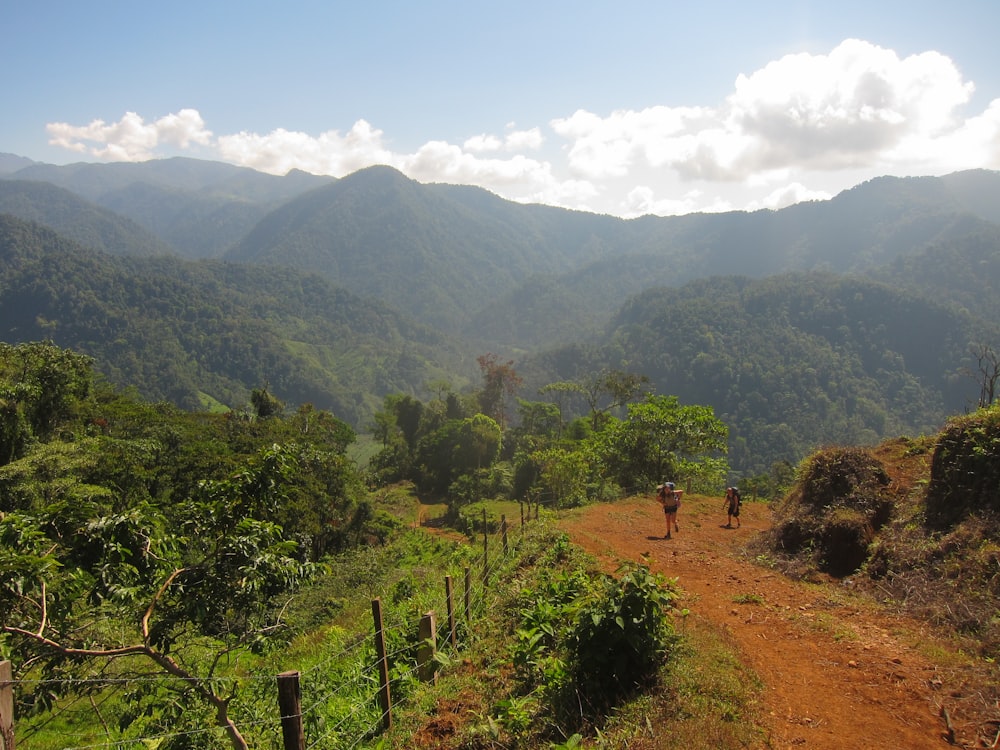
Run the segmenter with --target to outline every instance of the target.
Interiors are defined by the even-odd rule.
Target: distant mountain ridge
[[[0,180],[0,213],[46,225],[85,246],[114,255],[126,255],[139,256],[171,254],[171,246],[152,232],[129,218],[89,202],[77,194],[47,182]]]
[[[891,433],[933,429],[947,413],[968,407],[973,345],[1000,347],[1000,173],[979,169],[940,177],[877,178],[826,201],[799,204],[782,210],[624,219],[536,205],[520,205],[471,186],[420,184],[387,167],[371,167],[338,180],[299,174],[273,178],[230,167],[182,160],[163,165],[24,166],[0,179],[0,210],[9,256],[0,271],[0,340],[48,337],[95,355],[114,382],[136,384],[144,394],[188,405],[213,400],[234,406],[265,379],[280,399],[314,402],[361,427],[390,392],[422,393],[429,382],[475,383],[475,357],[489,350],[514,359],[526,382],[522,397],[533,400],[540,385],[611,369],[647,374],[659,391],[713,406],[732,428],[732,455],[739,469],[766,470],[769,461],[794,460],[812,445],[828,441],[866,441]],[[36,180],[54,173],[62,187]]]
[[[373,297],[429,325],[491,347],[521,350],[550,345],[593,331],[629,296],[658,285],[676,286],[717,273],[756,277],[815,269],[867,273],[935,243],[947,242],[1000,220],[1000,172],[974,170],[941,177],[877,178],[826,201],[797,204],[782,210],[642,218],[632,220],[507,201],[477,187],[417,183],[389,167],[370,167],[338,180],[297,173],[277,177],[219,163],[187,159],[170,159],[139,164],[87,164],[60,166],[33,164],[10,175],[14,180],[48,179],[141,224],[183,257],[272,264],[317,272],[362,296]],[[37,212],[20,217],[46,222]]]
[[[274,395],[293,404],[311,403],[355,424],[363,424],[389,393],[421,393],[427,381],[462,374],[461,355],[452,342],[373,301],[362,300],[316,275],[293,270],[180,259],[173,257],[117,257],[86,248],[42,226],[0,214],[0,340],[13,343],[46,339],[95,357],[98,370],[118,386],[133,385],[150,401],[166,400],[190,409],[219,404],[238,409],[247,403],[251,388],[269,387]]]
[[[7,178],[51,183],[68,190],[89,201],[133,220],[157,235],[178,255],[191,258],[218,257],[274,207],[303,192],[333,182],[336,178],[316,176],[295,169],[281,177],[223,163],[180,157],[136,163],[79,163],[62,166],[34,163],[8,172]]]

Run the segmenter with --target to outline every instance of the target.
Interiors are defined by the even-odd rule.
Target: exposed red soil
[[[742,528],[727,528],[722,498],[686,497],[678,518],[680,530],[668,541],[662,511],[650,496],[585,507],[557,522],[574,542],[601,560],[611,572],[623,561],[645,562],[654,571],[676,579],[683,592],[680,606],[730,632],[744,661],[763,681],[764,747],[839,750],[846,748],[932,748],[989,746],[980,735],[982,725],[957,726],[948,708],[949,699],[961,699],[963,688],[952,670],[939,668],[916,644],[934,637],[920,624],[884,611],[848,591],[850,585],[833,581],[820,585],[797,582],[749,560],[743,551],[751,536],[771,526],[770,510],[762,503],[743,503]]]

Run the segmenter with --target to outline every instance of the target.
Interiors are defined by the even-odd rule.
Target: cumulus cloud
[[[157,157],[166,148],[205,147],[223,160],[280,175],[293,168],[340,177],[372,164],[387,164],[420,181],[475,184],[517,201],[542,203],[627,216],[778,207],[831,195],[831,186],[851,187],[843,181],[886,174],[927,174],[975,167],[1000,168],[1000,99],[993,101],[983,113],[962,114],[975,89],[948,57],[932,51],[901,58],[896,52],[861,40],[846,40],[827,54],[790,54],[735,79],[732,93],[713,107],[654,106],[639,110],[622,109],[603,114],[581,110],[527,129],[508,122],[498,133],[476,133],[456,143],[431,138],[409,154],[391,150],[382,131],[361,118],[346,132],[331,129],[318,135],[280,128],[267,133],[243,132],[214,136],[197,111],[189,108],[148,123],[133,111],[112,123],[96,120],[85,127],[56,122],[47,126],[53,144],[101,159],[137,161]]]
[[[810,189],[798,182],[794,182],[775,189],[758,201],[752,201],[746,206],[746,210],[768,209],[777,210],[800,202],[826,200],[830,199],[832,195],[826,191]]]
[[[136,113],[128,112],[116,123],[107,123],[102,120],[95,120],[85,126],[75,126],[65,123],[52,123],[47,126],[51,144],[107,161],[141,161],[154,158],[158,145],[167,144],[187,149],[193,144],[206,145],[211,141],[212,133],[206,129],[201,115],[194,109],[184,109],[175,114],[171,114],[149,123]]]
[[[243,132],[217,138],[216,150],[224,160],[274,174],[285,174],[294,167],[311,173],[341,176],[373,164],[398,165],[399,158],[383,145],[383,131],[372,127],[366,120],[358,120],[345,135],[333,129],[314,137],[306,133],[277,129],[265,135]]]
[[[658,106],[638,111],[616,111],[603,117],[583,110],[551,123],[553,130],[569,142],[569,165],[576,171],[595,179],[625,175],[639,163],[670,168],[688,180],[743,181],[760,171],[787,168],[836,170],[874,164],[890,164],[906,144],[946,139],[956,128],[956,110],[969,101],[974,85],[963,80],[952,60],[934,51],[901,59],[893,52],[859,40],[847,40],[827,55],[794,54],[782,58],[749,75],[738,75],[733,93],[716,108],[674,108]],[[990,120],[977,140],[981,143],[995,137],[995,122]]]
[[[514,153],[523,151],[538,150],[544,141],[540,128],[535,127],[527,130],[512,130],[502,138],[496,135],[482,134],[467,139],[463,144],[463,149],[476,153],[505,151]]]
[[[954,127],[956,110],[970,99],[974,85],[964,81],[951,59],[931,51],[901,59],[893,52],[859,40],[846,40],[828,55],[789,55],[748,76],[740,75],[725,108],[727,130],[747,135],[747,147],[730,166],[735,177],[741,178],[754,169],[792,165],[826,169],[848,168],[879,161],[908,138],[928,139],[940,136]]]

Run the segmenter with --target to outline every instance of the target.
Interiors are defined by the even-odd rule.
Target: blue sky
[[[625,216],[782,207],[798,200],[825,198],[877,175],[938,175],[975,167],[1000,169],[1000,58],[994,37],[1000,25],[1000,4],[994,0],[841,2],[545,2],[267,2],[215,0],[170,3],[0,0],[0,150],[46,162],[142,160],[180,155],[231,162],[282,175],[292,168],[340,177],[374,163],[391,164],[418,181],[477,184],[507,198]]]

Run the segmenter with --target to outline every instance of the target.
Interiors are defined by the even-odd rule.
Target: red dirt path
[[[910,644],[929,638],[918,623],[887,614],[849,593],[843,582],[819,585],[797,582],[749,561],[742,552],[750,536],[770,526],[770,513],[764,503],[743,503],[742,528],[727,529],[722,499],[694,496],[686,499],[678,516],[680,531],[667,541],[662,511],[651,497],[630,498],[616,503],[589,506],[557,522],[574,542],[602,560],[611,571],[622,561],[646,562],[652,570],[677,579],[684,596],[679,605],[731,632],[744,660],[764,682],[765,747],[828,750],[864,748],[949,748],[946,719],[940,712],[952,687],[948,677]],[[960,747],[982,747],[962,735],[960,727],[953,740]]]

